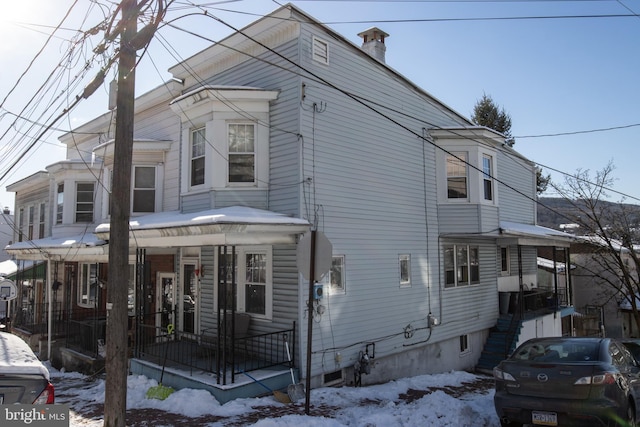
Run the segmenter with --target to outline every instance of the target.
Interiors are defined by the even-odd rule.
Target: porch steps
[[[509,328],[512,327],[512,314],[504,314],[499,317],[494,328],[492,328],[486,341],[482,352],[475,369],[479,372],[487,374],[492,374],[493,368],[509,354],[514,350],[522,327],[522,322],[518,320],[515,326],[515,332],[509,332]],[[508,338],[511,342],[507,343]]]
[[[223,404],[235,399],[273,395],[266,389],[282,391],[286,394],[288,385],[291,384],[291,375],[289,369],[285,367],[252,371],[248,374],[256,380],[242,374],[236,374],[234,384],[229,378],[226,385],[218,384],[214,374],[202,372],[190,372],[166,366],[163,377],[163,385],[171,387],[177,390],[185,388],[208,390],[219,403]],[[159,381],[162,367],[150,362],[134,358],[130,360],[130,369],[132,373],[145,376]]]

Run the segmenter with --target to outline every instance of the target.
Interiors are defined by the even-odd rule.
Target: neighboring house
[[[136,99],[133,153],[130,247],[130,339],[133,371],[158,378],[164,350],[173,369],[163,377],[166,384],[206,387],[222,401],[253,392],[236,390],[242,372],[252,371],[273,388],[289,382],[287,347],[291,346],[294,367],[301,377],[310,376],[312,386],[385,381],[403,376],[474,368],[499,317],[499,292],[519,294],[537,287],[537,247],[567,248],[566,234],[536,226],[536,166],[504,144],[504,136],[473,123],[406,79],[384,62],[386,34],[375,27],[363,32],[361,48],[289,4],[170,69],[174,79]],[[46,232],[7,248],[17,259],[48,260],[48,277],[64,306],[59,314],[67,326],[66,346],[100,355],[104,326],[109,233],[109,193],[113,163],[114,113],[110,111],[60,138],[68,146],[67,160],[50,165],[46,171],[8,187],[16,193],[16,211],[28,212],[31,205],[44,207]],[[314,289],[317,294],[311,307],[307,305],[309,284],[297,258],[297,244],[305,233],[317,228],[333,247],[329,271]],[[560,318],[546,313],[544,333],[561,333]],[[312,314],[311,371],[306,373],[308,322]],[[523,336],[538,334],[535,324]],[[255,394],[264,391],[253,383]]]

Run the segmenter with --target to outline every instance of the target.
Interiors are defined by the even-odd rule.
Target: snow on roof
[[[170,211],[135,217],[130,219],[130,230],[139,230],[199,225],[218,224],[260,224],[283,225],[309,225],[309,221],[274,212],[241,206],[230,207],[190,213],[182,213],[178,211]],[[101,233],[110,231],[110,223],[103,223],[96,228],[95,233]]]
[[[44,250],[48,249],[65,248],[71,248],[92,247],[104,245],[107,243],[103,240],[99,239],[96,235],[90,232],[79,234],[79,235],[56,237],[49,237],[37,240],[17,242],[7,246],[4,250],[18,250],[39,248]]]
[[[36,374],[44,376],[49,381],[49,371],[35,355],[26,342],[16,335],[4,332],[0,332],[0,374]]]
[[[540,267],[545,268],[549,270],[553,270],[554,266],[554,264],[553,260],[551,260],[541,257],[537,257],[537,265]],[[556,268],[558,272],[563,272],[566,270],[566,266],[564,262],[556,262]],[[570,268],[575,269],[575,265]]]
[[[501,234],[510,234],[525,235],[539,237],[561,237],[571,239],[575,238],[572,234],[536,225],[527,224],[504,221],[500,221]]]
[[[18,268],[16,263],[12,260],[5,260],[7,261],[0,262],[0,276],[4,276],[5,277],[10,275],[16,273]]]
[[[629,246],[625,246],[621,241],[613,238],[606,239],[602,236],[598,235],[584,235],[580,236],[576,236],[576,239],[581,241],[584,243],[588,243],[605,248],[610,247],[618,251],[625,252],[629,252],[630,248]],[[640,252],[640,245],[632,245],[635,252]]]

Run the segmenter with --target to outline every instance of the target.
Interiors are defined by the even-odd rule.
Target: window
[[[329,64],[329,57],[328,50],[329,48],[328,43],[320,39],[313,37],[313,45],[312,50],[313,48],[312,56],[314,60],[319,62],[323,64]]]
[[[22,242],[23,241],[24,223],[24,217],[25,213],[24,212],[24,208],[20,208],[19,210],[18,225],[18,242]]]
[[[228,129],[229,157],[228,155],[229,169],[228,179],[230,183],[253,183],[255,180],[255,126],[252,124],[229,124]]]
[[[400,254],[399,257],[400,281],[400,287],[406,287],[411,286],[411,266],[410,259],[411,259],[409,254]]]
[[[45,220],[46,216],[45,207],[45,203],[41,203],[40,205],[39,212],[39,233],[38,237],[42,239],[45,235]]]
[[[235,252],[230,248],[218,251],[218,305],[222,308],[226,300],[226,308],[231,309],[234,303],[238,311],[248,313],[258,317],[271,318],[272,314],[272,259],[270,247],[243,247],[236,248]],[[234,277],[237,283],[234,287],[233,281]]]
[[[479,282],[479,263],[478,248],[466,245],[445,246],[444,253],[445,287],[450,287],[463,286]]]
[[[447,155],[446,161],[447,181],[447,197],[450,199],[467,199],[467,157],[465,152],[452,155]]]
[[[504,275],[509,275],[510,273],[510,263],[509,252],[508,247],[500,247],[499,250],[499,254],[501,266],[501,274]]]
[[[28,215],[28,226],[27,239],[29,240],[33,240],[34,223],[35,215],[35,207],[33,206],[29,206]]]
[[[461,335],[459,338],[460,348],[460,352],[461,354],[470,352],[469,342],[469,338],[467,334],[464,335]]]
[[[345,285],[345,255],[332,256],[332,262],[329,274],[324,278],[329,284],[331,294],[343,294],[346,292]]]
[[[81,264],[79,285],[78,288],[79,295],[78,296],[78,305],[86,307],[93,307],[97,303],[98,281],[98,264]]]
[[[205,128],[198,128],[200,129],[193,130],[191,134],[191,186],[194,186],[204,184],[205,178],[205,145],[206,141],[205,136]]]
[[[493,200],[493,181],[492,164],[492,160],[491,156],[483,155],[483,185],[484,199],[489,201]]]
[[[89,223],[93,221],[94,195],[94,183],[76,183],[76,206],[75,223],[85,222]]]
[[[132,213],[138,213],[155,212],[155,198],[156,192],[155,188],[156,182],[156,168],[152,166],[134,166],[133,187],[133,196],[132,200],[133,206]]]
[[[64,193],[64,183],[60,183],[57,187],[56,211],[56,224],[62,224],[63,220],[63,215]]]

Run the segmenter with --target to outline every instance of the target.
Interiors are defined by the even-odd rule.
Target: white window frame
[[[470,188],[469,184],[468,161],[468,152],[454,152],[456,153],[447,154],[445,157],[446,185],[446,196],[449,201],[465,201],[469,200],[469,192]],[[450,187],[451,189],[450,181],[455,182],[460,179],[464,179],[465,192],[463,197],[452,197]],[[460,173],[463,169],[464,173]]]
[[[443,247],[444,257],[444,284],[445,288],[454,288],[473,285],[480,283],[480,264],[479,247],[474,245],[458,244],[450,244]],[[448,274],[452,270],[453,282],[449,281]],[[475,259],[473,259],[472,252],[475,252]],[[473,280],[474,275],[477,275],[477,280]]]
[[[153,165],[133,165],[132,182],[131,205],[131,214],[143,214],[152,213],[157,211],[157,200],[158,192],[157,188],[158,178],[158,174],[157,167]],[[153,194],[152,210],[135,210],[136,202],[136,194],[146,192],[152,192]],[[136,171],[139,169],[153,169],[153,187],[138,187],[137,176]]]
[[[312,56],[313,60],[325,65],[329,65],[329,43],[322,39],[312,36]]]
[[[399,265],[399,281],[400,287],[411,287],[411,254],[400,254],[398,259]]]
[[[191,129],[190,133],[189,150],[189,187],[198,187],[204,185],[206,181],[206,175],[207,171],[206,162],[206,148],[207,142],[206,129],[205,125],[197,128]],[[196,182],[195,178],[199,178],[200,177],[195,175],[194,161],[202,161],[202,177]],[[195,141],[196,137],[197,136],[201,137],[201,140]]]
[[[324,275],[322,282],[328,287],[330,295],[335,295],[346,294],[346,259],[345,255],[332,255],[331,269]]]
[[[257,147],[257,134],[258,130],[256,124],[252,122],[232,121],[227,123],[226,129],[227,141],[227,184],[230,186],[254,186],[257,178],[257,172],[256,168],[257,162],[257,157],[256,153]],[[247,181],[231,181],[231,173],[232,157],[236,156],[252,156],[252,179]],[[253,129],[253,133],[251,141],[252,149],[247,151],[237,150],[239,151],[232,151],[231,140],[231,131],[232,127],[244,127]]]
[[[236,248],[235,252],[236,260],[235,264],[236,268],[236,307],[237,311],[249,314],[254,318],[271,320],[273,315],[273,267],[272,246],[243,246]],[[246,255],[265,255],[265,282],[251,282],[246,266]],[[257,313],[247,311],[247,286],[264,286],[265,303],[265,313]],[[218,275],[218,269],[216,269],[216,290],[215,294],[216,304],[216,308],[220,304],[218,287],[220,282]],[[217,265],[219,265],[218,255],[216,255]]]
[[[39,206],[39,231],[38,236],[40,239],[45,237],[46,215],[46,205],[43,201]]]
[[[34,230],[35,211],[35,207],[36,206],[32,205],[28,207],[28,209],[27,240],[33,240],[34,236],[33,234]]]
[[[94,308],[98,298],[98,294],[100,291],[98,277],[98,264],[94,263],[81,263],[79,266],[78,293],[77,297],[78,299],[77,304],[82,307],[89,308]],[[91,289],[93,285],[93,296],[91,295],[92,289]]]
[[[64,204],[64,183],[58,183],[56,190],[56,224],[63,224]]]
[[[487,154],[482,154],[482,192],[482,196],[484,201],[493,202],[495,199],[495,194],[493,181],[494,173],[493,161],[493,157]]]
[[[464,334],[459,336],[459,343],[460,355],[464,355],[470,353],[471,351],[471,342],[468,334]]]
[[[23,207],[20,207],[18,211],[18,242],[22,242],[24,238],[24,229],[25,211]]]

